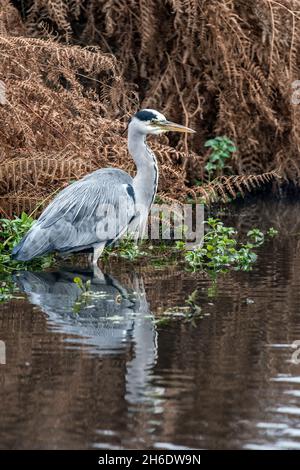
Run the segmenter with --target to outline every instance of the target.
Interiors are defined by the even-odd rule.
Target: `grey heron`
[[[158,183],[158,167],[155,155],[146,144],[146,136],[150,134],[158,135],[170,131],[189,133],[195,133],[192,129],[169,121],[160,112],[150,109],[143,109],[135,114],[131,119],[128,126],[128,149],[135,162],[137,172],[134,178],[121,169],[113,168],[99,169],[63,189],[58,194],[43,212],[38,219],[16,247],[12,250],[12,257],[17,260],[27,261],[51,252],[67,253],[93,251],[92,263],[95,267],[105,246],[114,242],[120,238],[128,231],[137,237],[141,237],[145,229],[149,211],[154,200]]]

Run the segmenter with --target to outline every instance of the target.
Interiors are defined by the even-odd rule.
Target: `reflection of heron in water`
[[[99,273],[95,276],[90,272],[69,271],[52,272],[34,272],[24,271],[15,276],[19,286],[28,296],[30,302],[40,307],[43,312],[47,314],[50,326],[58,332],[70,335],[67,341],[71,345],[75,344],[89,346],[88,352],[100,355],[122,353],[129,344],[133,349],[133,355],[127,364],[126,377],[127,387],[127,396],[130,401],[137,402],[148,380],[149,374],[155,363],[157,351],[156,342],[156,332],[151,313],[146,298],[142,279],[134,273],[131,288],[123,285],[110,275]],[[90,280],[89,292],[86,297],[81,286],[74,282],[75,277],[81,278],[83,287]]]

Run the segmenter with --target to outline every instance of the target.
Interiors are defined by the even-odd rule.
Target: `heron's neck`
[[[158,178],[158,170],[157,161],[155,156],[146,143],[146,136],[135,129],[130,129],[129,125],[128,136],[128,149],[135,162],[137,170],[137,173],[133,181],[134,188],[136,196],[140,203],[146,204],[149,208],[154,199],[157,190]]]

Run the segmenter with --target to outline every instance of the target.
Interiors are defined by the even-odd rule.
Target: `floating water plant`
[[[189,267],[193,270],[208,270],[214,272],[226,272],[230,269],[246,271],[250,271],[257,258],[257,255],[254,250],[264,243],[265,235],[259,229],[255,228],[247,232],[247,239],[245,243],[241,243],[237,241],[238,233],[233,227],[226,227],[219,219],[209,218],[206,223],[208,230],[204,237],[203,244],[193,250],[186,250],[184,257]],[[274,236],[277,232],[273,229],[269,229],[268,236]]]

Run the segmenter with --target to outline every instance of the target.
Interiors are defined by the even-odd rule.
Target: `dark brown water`
[[[73,281],[74,273],[66,272],[21,274],[18,282],[26,292],[27,300],[14,300],[0,306],[0,340],[6,344],[6,364],[0,364],[0,445],[1,449],[60,448],[144,448],[300,449],[300,365],[292,362],[293,342],[300,339],[300,203],[285,203],[257,202],[238,209],[229,221],[244,231],[254,225],[263,228],[274,227],[280,230],[280,235],[260,248],[258,262],[251,273],[234,273],[219,279],[215,294],[205,277],[171,269],[152,271],[147,266],[134,273],[115,265],[109,276],[92,281],[93,299],[85,303]],[[198,302],[202,307],[202,318],[192,323],[179,318],[166,326],[155,326],[154,316],[168,308],[184,306],[187,298],[197,288]]]

